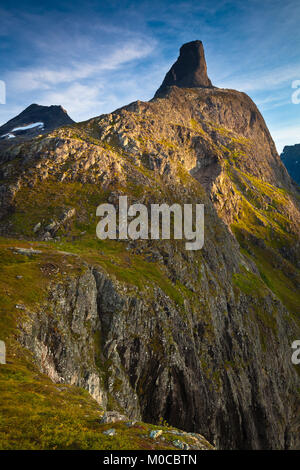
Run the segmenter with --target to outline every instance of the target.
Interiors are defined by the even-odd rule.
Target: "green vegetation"
[[[106,193],[101,188],[93,184],[84,184],[77,182],[59,182],[49,178],[47,180],[37,184],[34,188],[24,187],[17,193],[15,200],[16,209],[11,218],[14,228],[19,235],[30,237],[34,236],[33,230],[36,224],[40,222],[45,224],[49,223],[51,219],[58,219],[66,208],[76,208],[76,223],[79,230],[91,227],[91,220],[95,219],[96,208],[104,200]]]
[[[237,168],[227,166],[227,173],[233,185],[236,193],[240,198],[240,211],[233,224],[233,228],[244,229],[258,238],[263,240],[270,246],[277,248],[295,243],[296,239],[290,228],[292,222],[283,215],[285,207],[289,204],[289,197],[285,190],[273,186],[247,173],[243,172]]]
[[[261,248],[247,237],[247,233],[235,229],[235,234],[239,241],[242,248],[243,253],[255,262],[259,270],[261,278],[265,285],[274,292],[274,293],[283,303],[295,319],[300,324],[299,314],[300,310],[300,298],[299,285],[300,277],[299,272],[292,264],[285,260],[278,258],[272,249],[265,248]],[[280,269],[278,269],[278,263],[281,262]]]
[[[251,272],[242,267],[242,273],[235,273],[233,276],[233,281],[236,286],[243,292],[248,295],[253,295],[259,297],[266,295],[267,291],[266,287],[261,279],[257,276]]]
[[[176,438],[168,431],[176,429],[168,427],[166,423],[159,426],[139,422],[130,427],[123,422],[108,424],[100,424],[102,411],[97,402],[91,398],[88,392],[80,388],[69,385],[54,384],[45,376],[41,374],[29,363],[24,364],[15,360],[0,368],[0,450],[19,449],[43,450],[66,449],[92,449],[96,450],[125,449],[171,449],[175,450],[172,441]],[[149,438],[149,432],[154,429],[161,429],[165,440]],[[179,439],[192,445],[196,442],[192,436],[184,436]],[[117,431],[114,437],[107,436],[102,432],[113,427]],[[203,445],[210,447],[208,443],[203,439]]]
[[[91,398],[88,392],[75,386],[55,384],[34,366],[30,353],[23,349],[16,340],[17,325],[31,313],[43,305],[50,281],[64,282],[65,276],[78,275],[82,269],[82,262],[79,257],[74,256],[70,265],[70,258],[53,249],[51,243],[39,242],[30,242],[0,238],[1,267],[1,290],[4,294],[0,304],[1,311],[0,322],[1,339],[5,339],[7,346],[7,364],[0,367],[0,449],[173,449],[174,434],[168,434],[170,428],[165,424],[161,426],[139,423],[129,427],[123,422],[111,424],[100,424],[101,408],[97,402]],[[167,291],[176,301],[181,302],[180,289],[172,285],[154,263],[147,263],[136,257],[139,261],[135,267],[128,270],[120,269],[121,277],[127,277],[127,282],[137,282],[141,288],[146,279],[150,282],[155,282]],[[103,255],[98,254],[98,259],[111,256],[121,262],[126,263],[120,242],[107,243],[101,242],[101,248],[107,252]],[[164,440],[154,440],[149,437],[149,432],[153,429],[162,429],[164,433]],[[91,249],[72,245],[75,252],[86,251],[87,258],[96,256],[93,244]],[[32,248],[43,252],[35,254],[18,253],[13,247]],[[101,353],[101,338],[98,331],[95,341],[99,348],[95,353],[98,358]],[[112,427],[116,428],[116,435],[112,437],[106,436],[102,432]],[[108,408],[118,409],[116,402],[109,396]],[[193,437],[182,437],[183,442],[195,443]],[[102,371],[110,364],[99,364]],[[15,309],[17,304],[23,305],[24,310]],[[121,386],[116,382],[115,387]]]
[[[191,128],[198,133],[203,135],[206,136],[206,134],[199,122],[198,122],[194,119],[193,118],[190,120]]]
[[[242,267],[241,272],[233,275],[233,283],[240,291],[249,296],[251,296],[252,300],[250,307],[246,315],[257,324],[259,328],[260,338],[261,344],[264,351],[266,350],[266,340],[271,330],[276,336],[277,332],[277,324],[276,317],[278,316],[275,308],[271,314],[266,311],[265,306],[265,300],[270,294],[266,286],[266,285],[260,277]]]
[[[283,215],[289,203],[289,195],[284,189],[278,188],[234,167],[227,167],[227,173],[234,186],[235,192],[240,198],[239,203],[240,209],[231,227],[245,254],[254,261],[260,272],[261,279],[267,287],[273,291],[299,323],[300,299],[300,272],[293,263],[281,255],[281,250],[287,253],[292,253],[296,243],[296,236],[292,227],[292,221]],[[247,282],[236,277],[234,282],[242,289],[251,289],[249,274]]]

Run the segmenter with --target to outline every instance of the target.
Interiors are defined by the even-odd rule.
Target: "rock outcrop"
[[[166,75],[161,86],[156,93],[157,96],[168,87],[175,86],[183,88],[206,87],[212,87],[212,84],[207,75],[207,69],[203,45],[202,42],[197,40],[184,44],[180,49],[180,54],[177,60]]]

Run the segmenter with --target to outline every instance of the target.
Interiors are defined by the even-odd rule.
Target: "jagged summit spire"
[[[180,49],[180,54],[177,60],[166,75],[162,84],[157,91],[155,97],[166,88],[173,85],[184,88],[205,87],[212,87],[212,84],[207,75],[207,69],[203,45],[201,40],[197,40],[184,44]]]

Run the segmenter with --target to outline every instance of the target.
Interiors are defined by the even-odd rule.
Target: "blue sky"
[[[129,1],[53,1],[1,0],[0,9],[0,79],[6,82],[6,104],[0,104],[0,125],[13,117],[31,103],[63,105],[73,119],[78,121],[109,112],[136,99],[147,100],[153,97],[165,74],[178,55],[179,48],[184,42],[199,39],[204,43],[209,75],[214,85],[244,91],[255,101],[267,122],[279,152],[285,144],[300,143],[300,104],[292,104],[292,82],[300,79],[300,0],[263,0],[167,1],[163,0]]]

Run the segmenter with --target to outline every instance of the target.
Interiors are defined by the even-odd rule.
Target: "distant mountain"
[[[0,142],[9,142],[17,138],[17,141],[35,137],[36,135],[43,134],[62,126],[72,124],[74,123],[62,106],[56,105],[48,106],[44,106],[36,104],[31,104],[17,116],[7,122],[7,123],[0,127]]]
[[[281,154],[281,159],[284,164],[286,167],[290,175],[295,182],[300,185],[300,144],[294,144],[296,145],[289,146],[285,146],[282,153]]]

